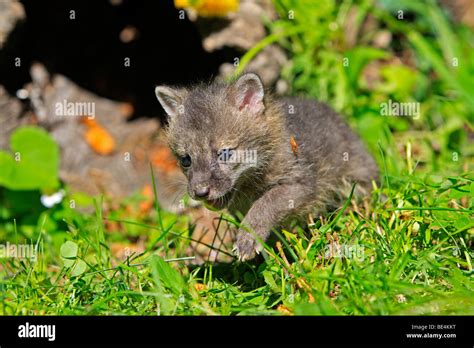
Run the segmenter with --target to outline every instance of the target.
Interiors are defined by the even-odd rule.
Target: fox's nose
[[[196,197],[203,198],[207,197],[209,195],[210,189],[209,185],[200,185],[196,187],[194,191]]]

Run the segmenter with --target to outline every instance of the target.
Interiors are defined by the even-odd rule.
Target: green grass
[[[109,216],[104,217],[98,201],[95,214],[80,214],[64,205],[53,212],[46,211],[31,234],[40,251],[37,262],[14,259],[1,259],[2,273],[9,274],[1,281],[0,313],[5,314],[58,314],[62,315],[117,314],[143,315],[262,314],[280,315],[282,307],[294,314],[339,314],[362,315],[387,314],[472,314],[474,310],[472,256],[471,244],[474,228],[473,211],[474,178],[464,175],[446,178],[408,176],[386,177],[389,184],[375,190],[371,199],[364,204],[348,204],[305,232],[298,228],[295,233],[279,231],[277,241],[282,247],[269,246],[263,262],[219,264],[210,263],[191,267],[181,260],[189,245],[187,219],[157,210],[149,219],[156,223],[123,222],[120,231],[105,231],[104,222]],[[142,232],[146,237],[146,251],[112,266],[113,256],[108,246],[113,241],[128,241]],[[75,264],[82,259],[87,265],[87,270],[73,277],[74,265],[67,268],[58,247],[66,240],[74,242],[78,247],[77,257],[72,257]],[[344,257],[327,257],[327,246],[331,243],[347,247]],[[46,226],[48,219],[57,219],[57,214],[64,216],[65,231]],[[125,220],[109,217],[117,221]]]
[[[256,262],[191,265],[188,260],[193,226],[191,218],[162,210],[158,201],[150,214],[141,214],[138,208],[145,197],[135,193],[117,205],[108,197],[97,197],[93,202],[89,197],[68,191],[62,203],[48,210],[38,203],[42,188],[29,192],[0,187],[0,242],[38,245],[38,260],[0,257],[0,314],[112,315],[117,314],[140,315],[286,315],[367,315],[474,314],[473,243],[474,235],[473,114],[472,85],[474,36],[472,30],[455,23],[434,1],[423,1],[423,7],[404,0],[396,6],[387,1],[338,1],[311,2],[288,0],[274,0],[278,10],[283,17],[288,9],[295,9],[295,20],[282,19],[268,24],[269,36],[241,59],[240,69],[267,44],[278,43],[292,59],[282,72],[292,94],[304,94],[326,101],[345,115],[367,144],[376,158],[382,173],[381,183],[365,201],[348,200],[339,210],[317,219],[311,228],[296,227],[293,231],[275,231],[275,241],[265,246],[264,258]],[[388,99],[420,102],[421,114],[418,119],[380,117],[380,104]],[[353,48],[345,46],[342,28],[350,13],[355,13],[355,30],[359,30],[369,16],[376,19],[375,30],[359,33]],[[366,84],[362,70],[372,62],[379,62],[382,81],[372,87]],[[370,46],[374,35],[384,28],[393,34],[393,41],[384,51]],[[132,247],[139,242],[143,244],[145,252],[117,258],[112,249],[115,244]],[[395,17],[400,6],[411,20],[401,21]],[[344,251],[332,258],[328,251],[330,246]],[[410,58],[408,62],[397,60],[404,51]],[[456,68],[450,63],[455,56],[461,62]],[[341,63],[346,56],[351,63],[346,69]]]

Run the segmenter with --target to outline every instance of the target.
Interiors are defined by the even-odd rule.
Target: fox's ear
[[[264,89],[263,84],[259,76],[253,73],[246,73],[237,79],[234,84],[234,90],[235,104],[239,110],[243,110],[246,108],[252,113],[256,115],[262,113],[265,107],[263,102],[264,94]]]
[[[175,89],[165,86],[157,86],[155,89],[155,93],[158,100],[168,116],[173,117],[179,114],[184,112],[184,109],[182,105],[184,98],[184,91]]]

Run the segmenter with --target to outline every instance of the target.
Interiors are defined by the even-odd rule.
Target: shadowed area
[[[74,0],[70,1],[52,0],[41,1],[23,0],[27,19],[15,27],[0,55],[0,74],[2,83],[12,95],[30,80],[29,67],[34,60],[44,64],[51,73],[59,73],[66,76],[82,87],[103,97],[123,101],[132,102],[135,108],[135,116],[163,114],[152,91],[155,84],[181,84],[210,78],[216,75],[219,66],[224,62],[230,62],[237,54],[231,49],[226,48],[210,53],[203,50],[200,36],[194,24],[189,21],[185,15],[174,8],[172,1],[126,1],[84,1]],[[14,62],[17,57],[21,58],[21,66],[15,66]]]

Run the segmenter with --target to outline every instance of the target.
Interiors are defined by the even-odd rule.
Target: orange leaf
[[[287,307],[281,304],[279,306],[278,304],[277,310],[286,315],[292,315],[292,314],[291,310]]]
[[[85,140],[91,147],[95,152],[101,155],[107,155],[111,154],[114,150],[116,145],[114,139],[106,129],[101,126],[97,124],[93,125],[94,123],[91,122],[86,124],[88,128],[85,133]]]
[[[141,193],[142,193],[142,195],[148,198],[152,198],[154,197],[154,193],[152,187],[152,186],[147,184],[147,185],[144,186]]]
[[[153,201],[149,200],[145,201],[140,202],[139,207],[140,213],[145,214],[149,212],[152,209],[153,205]]]
[[[207,289],[207,286],[205,284],[199,283],[195,283],[194,286],[197,291],[202,291]]]
[[[93,127],[98,126],[98,124],[95,119],[88,118],[86,117],[82,117],[81,119],[80,117],[80,122],[88,127]]]
[[[139,205],[139,209],[141,214],[145,214],[149,212],[152,208],[154,203],[154,193],[152,187],[149,185],[145,185],[142,190],[142,195],[145,196],[145,200],[141,201]]]
[[[175,0],[174,2],[176,8],[185,8],[190,7],[195,9],[199,15],[204,16],[224,16],[230,12],[234,12],[238,11],[239,4],[239,0],[191,0]]]
[[[298,154],[298,144],[297,144],[295,139],[292,135],[290,138],[290,144],[293,152],[296,157]]]
[[[154,148],[151,152],[150,157],[152,164],[164,173],[168,173],[178,168],[176,160],[167,146],[159,146]]]

